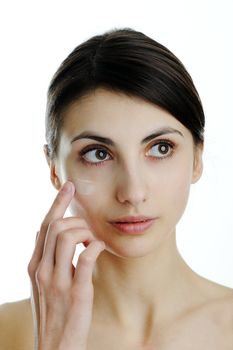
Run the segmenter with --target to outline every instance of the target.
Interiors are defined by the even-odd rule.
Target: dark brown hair
[[[189,74],[178,58],[164,46],[142,33],[129,28],[111,30],[101,35],[94,36],[76,47],[62,63],[53,77],[48,90],[46,120],[46,142],[47,154],[51,159],[56,157],[59,141],[59,136],[63,121],[64,110],[70,103],[89,93],[98,87],[103,87],[113,91],[125,93],[129,96],[135,96],[161,107],[167,111],[189,129],[193,136],[195,144],[202,143],[204,139],[204,131],[205,119],[202,105],[199,95]]]

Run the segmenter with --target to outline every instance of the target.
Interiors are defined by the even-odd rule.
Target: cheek
[[[182,208],[180,209],[184,209],[187,204],[188,199],[190,190],[190,179],[185,177],[184,178],[180,177],[179,177],[176,182],[176,185],[173,192],[173,205],[178,207],[177,208],[177,209]]]
[[[176,226],[181,219],[184,213],[187,206],[188,199],[189,197],[190,185],[184,178],[184,182],[180,181],[180,183],[177,183],[177,185],[175,189],[172,194],[172,197],[170,198],[170,202],[167,208],[167,212],[169,221],[169,226],[173,227],[177,227]]]
[[[80,217],[84,219],[88,225],[93,235],[97,238],[102,239],[101,234],[103,227],[103,218],[106,214],[106,208],[110,207],[105,204],[100,196],[97,200],[95,196],[88,195],[90,196],[85,196],[77,194],[76,193],[73,199],[70,204],[69,208],[72,215],[75,216]]]
[[[93,229],[100,225],[99,220],[100,222],[103,215],[103,208],[107,208],[102,196],[100,196],[96,195],[96,191],[95,193],[87,195],[82,195],[78,193],[75,193],[74,197],[70,204],[69,208],[72,215],[75,216],[85,219],[90,228]]]
[[[76,192],[70,204],[69,208],[72,215],[75,216],[83,218],[87,220],[88,216],[88,215],[92,209],[93,203],[94,201],[92,196],[90,195],[84,195]]]
[[[104,215],[104,209],[109,208],[109,199],[111,195],[114,184],[114,177],[105,175],[100,177],[96,176],[94,177],[90,176],[82,176],[75,174],[75,175],[70,173],[69,180],[73,182],[76,190],[74,197],[70,204],[70,211],[73,216],[79,216],[85,219],[90,226],[93,226],[90,224],[98,225],[98,220]]]
[[[192,168],[189,164],[183,165],[185,164],[180,164],[180,166],[177,166],[164,173],[162,177],[162,181],[159,187],[157,183],[157,189],[159,193],[157,191],[157,197],[158,195],[163,210],[167,212],[168,210],[172,216],[178,217],[182,215],[187,204],[188,199],[189,195],[192,178]],[[155,190],[155,198],[156,196],[156,188]]]

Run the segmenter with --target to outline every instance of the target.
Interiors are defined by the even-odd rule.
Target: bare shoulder
[[[222,305],[223,307],[228,305],[229,307],[233,306],[233,289],[229,287],[222,285],[207,279],[203,278],[202,277],[203,285],[203,291],[206,292],[206,296],[207,294],[209,301],[210,299],[210,304],[212,303],[218,305]]]
[[[203,309],[215,310],[218,312],[224,311],[225,318],[233,319],[233,289],[231,288],[215,282],[201,276],[197,276],[198,285],[198,289],[203,301]]]
[[[28,299],[19,301],[13,302],[0,305],[0,348],[6,350],[25,350],[33,348],[33,324],[31,308],[30,300]]]
[[[208,317],[210,320],[213,326],[217,328],[225,339],[225,340],[230,342],[233,349],[233,289],[229,287],[222,285],[204,278],[203,277],[202,282],[203,291],[206,298],[206,301],[200,309],[201,313],[200,313],[203,317]]]
[[[187,309],[167,326],[164,333],[165,345],[168,340],[172,340],[173,349],[209,349],[214,350],[218,349],[231,350],[233,349],[233,289],[216,283],[201,277],[198,277],[198,283],[195,288],[195,296],[194,300]]]
[[[222,323],[224,327],[229,330],[232,335],[232,340],[233,338],[233,289],[222,285],[216,284],[215,283],[216,293],[217,291],[216,298],[213,298],[212,303],[210,303],[210,306],[212,306],[213,311]]]

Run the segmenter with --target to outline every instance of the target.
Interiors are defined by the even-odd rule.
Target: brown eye
[[[168,156],[169,156],[172,151],[173,147],[174,146],[167,142],[160,142],[158,143],[153,145],[150,149],[147,154],[148,155],[152,157],[159,158],[164,158]]]
[[[162,145],[158,145],[158,151],[162,154],[167,154],[169,152],[170,146],[165,144],[160,144]]]
[[[85,160],[91,163],[96,163],[110,159],[110,156],[109,156],[107,151],[103,149],[93,149],[86,152],[82,155]]]

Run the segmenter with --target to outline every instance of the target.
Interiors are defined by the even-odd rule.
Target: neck
[[[114,255],[105,250],[101,254],[97,260],[93,280],[95,294],[94,299],[94,315],[98,315],[98,322],[114,322],[125,329],[142,329],[142,325],[149,320],[151,325],[172,318],[187,306],[187,299],[190,304],[191,290],[195,282],[195,273],[189,268],[180,255],[177,249],[176,242],[175,233],[170,235],[167,241],[155,251],[142,257],[136,258],[125,258]]]

